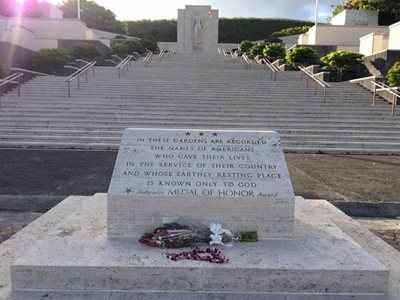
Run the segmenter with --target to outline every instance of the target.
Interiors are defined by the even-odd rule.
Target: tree
[[[0,15],[8,17],[13,17],[22,15],[24,17],[35,18],[39,18],[46,17],[48,12],[50,8],[50,4],[44,1],[36,0],[25,0],[22,4],[16,0],[0,0]]]
[[[283,44],[278,43],[274,43],[266,46],[263,52],[264,56],[268,58],[269,60],[274,61],[281,58],[285,58],[286,50]]]
[[[254,45],[249,51],[249,58],[253,59],[257,56],[263,56],[263,51],[266,46],[265,44],[257,44],[259,45]]]
[[[397,62],[389,69],[387,77],[387,82],[389,86],[394,87],[399,87],[400,85],[400,61],[398,62]]]
[[[344,2],[334,8],[333,15],[334,16],[346,9],[367,10],[379,10],[379,25],[390,25],[400,20],[400,1],[396,0],[344,0]]]
[[[87,0],[81,0],[81,16],[82,20],[86,23],[88,27],[95,29],[103,30],[123,34],[127,34],[127,24],[123,22],[116,20],[116,16],[111,10],[107,9],[93,1]],[[76,10],[76,0],[68,0],[62,3],[59,7],[63,12],[65,18],[76,18],[77,15]]]
[[[309,47],[300,46],[300,47],[293,48],[293,49],[287,52],[286,53],[286,61],[294,67],[302,66],[306,67],[310,65],[315,64],[319,61],[319,58],[317,52],[313,49]]]
[[[74,45],[73,45],[70,50],[71,56],[76,59],[92,60],[101,55],[97,48],[93,45],[88,44],[84,43],[79,43]]]
[[[361,65],[363,56],[362,54],[354,52],[341,50],[339,51],[332,52],[325,56],[320,59],[325,64],[324,69],[328,69],[336,71],[337,75],[337,80],[342,81],[345,75],[351,71],[354,71],[357,66]]]
[[[37,52],[33,54],[32,58],[34,67],[38,71],[49,74],[60,74],[64,66],[70,62],[71,58],[69,53],[66,49],[60,48],[54,49],[42,49]]]
[[[249,51],[254,45],[251,41],[247,40],[244,40],[240,42],[239,47],[239,52],[242,53],[248,53]]]

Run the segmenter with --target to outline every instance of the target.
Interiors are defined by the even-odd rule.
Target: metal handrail
[[[377,92],[381,91],[385,91],[393,95],[392,104],[391,118],[392,117],[394,117],[395,112],[397,104],[397,99],[400,98],[400,93],[393,91],[393,88],[381,82],[379,82],[371,81],[371,82],[374,86],[373,96],[373,100],[372,105],[375,105],[375,103]],[[376,88],[379,87],[379,89]]]
[[[250,59],[248,57],[246,53],[242,54],[242,57],[246,63],[246,68],[250,69],[249,68],[251,67],[252,63]]]
[[[270,62],[267,58],[264,58],[260,60],[265,64],[263,65],[269,67],[271,80],[274,78],[274,81],[276,81],[277,73],[278,72],[280,71],[277,67]],[[267,70],[268,72],[268,69]]]
[[[34,75],[43,76],[49,76],[49,74],[39,72],[25,69],[21,68],[16,68],[12,67],[11,66],[10,71],[14,71],[19,72],[26,73]]]
[[[71,90],[70,92],[71,86],[71,82],[75,79],[77,79],[78,87],[78,91],[80,88],[80,76],[84,74],[86,75],[86,82],[88,82],[88,71],[91,69],[93,69],[93,78],[95,73],[95,69],[94,67],[96,64],[96,62],[90,62],[75,72],[63,81],[68,83],[68,96],[70,99],[71,95]]]
[[[231,57],[235,63],[237,60],[237,58],[233,52],[231,51],[230,53]]]
[[[322,80],[314,76],[316,75],[311,73],[306,69],[310,67],[304,68],[303,68],[299,66],[300,72],[304,72],[307,76],[307,88],[309,85],[309,78],[313,79],[316,83],[315,88],[315,93],[316,95],[318,85],[320,85],[324,90],[324,97],[323,99],[325,104],[326,100],[326,88],[329,88],[330,86],[329,84]],[[301,81],[301,78],[300,79]]]
[[[115,68],[118,69],[118,73],[119,79],[121,76],[121,68],[122,70],[122,74],[125,75],[125,70],[128,71],[132,61],[133,55],[129,55],[118,64]]]
[[[0,79],[0,96],[4,95],[3,94],[2,89],[3,91],[3,86],[9,83],[17,84],[18,96],[19,98],[20,96],[21,77],[25,74],[21,73],[15,73],[3,79]],[[18,81],[15,81],[16,80]]]
[[[150,63],[151,59],[153,55],[153,52],[150,51],[143,60],[145,67],[148,67]]]
[[[160,62],[161,61],[162,61],[164,56],[166,52],[166,50],[162,49],[164,50],[161,50],[158,56]]]

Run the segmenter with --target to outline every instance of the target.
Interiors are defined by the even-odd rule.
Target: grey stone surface
[[[139,236],[145,231],[150,231],[155,224],[163,224],[163,218],[176,218],[181,216],[199,221],[206,226],[213,222],[219,222],[232,230],[257,230],[261,238],[291,236],[294,216],[294,194],[283,153],[281,148],[279,135],[275,132],[265,131],[218,131],[185,129],[174,130],[168,129],[137,129],[131,128],[125,130],[108,192],[108,236]]]
[[[231,260],[225,266],[190,261],[170,262],[164,256],[165,250],[144,247],[129,239],[106,240],[106,195],[99,194],[90,198],[71,197],[17,234],[15,239],[0,246],[2,261],[2,274],[5,284],[0,290],[0,295],[9,297],[10,288],[7,267],[14,261],[12,268],[14,289],[44,288],[30,296],[33,300],[45,295],[55,298],[60,294],[52,289],[69,290],[79,288],[87,291],[73,294],[66,293],[58,299],[79,299],[85,295],[99,295],[99,300],[106,295],[113,299],[120,297],[133,297],[137,299],[172,299],[176,296],[188,299],[275,299],[292,299],[302,299],[300,293],[307,299],[349,299],[350,295],[356,297],[350,299],[383,299],[382,293],[386,291],[389,278],[386,267],[369,254],[337,226],[332,220],[336,218],[354,223],[352,230],[359,225],[324,201],[305,201],[299,197],[296,201],[296,216],[295,237],[291,239],[264,240],[254,244],[238,244],[231,248],[222,250]],[[32,240],[20,249],[13,253],[12,248],[18,246],[17,239],[23,239],[29,232]],[[399,269],[394,266],[391,274],[390,285],[399,280]],[[117,287],[138,291],[114,292],[97,290]],[[364,238],[368,238],[370,244],[380,244],[376,237],[363,233]],[[399,254],[390,253],[391,263],[398,264]],[[26,291],[13,294],[18,299],[25,299]],[[231,297],[230,292],[240,292]],[[163,292],[155,291],[162,286]],[[195,292],[182,294],[186,290]],[[144,292],[149,287],[152,291]]]

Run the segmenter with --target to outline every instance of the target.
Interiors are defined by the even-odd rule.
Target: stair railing
[[[324,92],[323,101],[326,102],[326,89],[330,87],[330,85],[324,81],[316,77],[315,75],[308,71],[308,66],[307,68],[299,67],[300,71],[307,75],[307,88],[309,85],[309,79],[311,79],[316,83],[315,87],[315,91],[314,94],[316,94],[318,85],[322,87]],[[301,81],[301,78],[300,79]]]
[[[273,78],[276,82],[277,74],[280,70],[266,58],[264,58],[260,60],[262,61],[260,62],[264,63],[265,69],[266,67],[267,72],[269,71],[270,73],[270,77],[272,81]]]
[[[124,59],[115,67],[118,71],[118,76],[120,79],[121,75],[121,69],[122,71],[122,75],[125,75],[125,71],[127,71],[129,70],[129,66],[131,66],[133,55],[129,55]]]
[[[149,51],[151,52],[148,52],[146,56],[143,60],[145,67],[148,67],[151,61],[153,54],[153,52]]]
[[[12,84],[16,84],[17,86],[18,93],[18,97],[20,97],[20,91],[21,81],[21,77],[25,74],[21,73],[14,73],[3,79],[0,79],[0,96],[4,95],[3,94],[3,86],[4,86],[11,83]]]
[[[161,50],[158,56],[159,61],[162,61],[164,56],[166,52],[166,50],[162,49],[164,50]]]
[[[242,56],[242,57],[245,62],[245,64],[247,69],[250,69],[252,64],[251,60],[249,59],[246,53],[245,52]]]
[[[91,68],[93,71],[93,78],[95,74],[95,70],[94,66],[96,65],[96,62],[90,62],[75,72],[63,81],[68,83],[68,96],[70,99],[71,95],[71,82],[75,79],[77,79],[78,89],[79,91],[80,87],[80,76],[85,75],[86,77],[86,82],[88,82],[88,73]]]
[[[384,83],[382,82],[371,81],[374,87],[373,93],[373,97],[372,106],[375,105],[376,95],[377,97],[377,92],[382,92],[384,91],[388,93],[392,96],[392,99],[389,99],[389,97],[385,97],[385,99],[389,101],[392,104],[391,117],[394,117],[396,109],[398,99],[400,99],[400,93],[395,91],[392,87],[390,87]]]

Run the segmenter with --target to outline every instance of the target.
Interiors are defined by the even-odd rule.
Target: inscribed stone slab
[[[290,233],[294,215],[294,195],[278,134],[270,131],[230,131],[150,129],[127,129],[124,133],[108,193],[108,235],[113,236],[136,236],[161,223],[163,219],[178,217],[188,217],[208,223],[218,221],[232,229],[249,230],[257,229],[262,237],[276,237],[286,236],[285,232]]]

